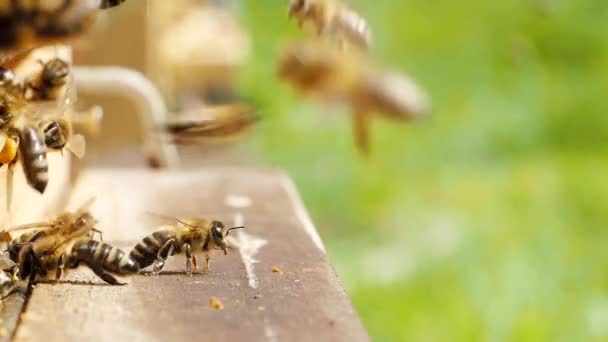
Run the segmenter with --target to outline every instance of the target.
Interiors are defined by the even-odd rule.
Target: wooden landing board
[[[170,259],[160,276],[140,275],[123,279],[129,284],[122,286],[106,286],[88,270],[80,269],[69,274],[65,282],[57,284],[39,284],[35,287],[15,336],[17,341],[168,341],[194,339],[201,341],[369,341],[368,337],[324,252],[322,244],[289,178],[281,173],[231,169],[173,172],[138,170],[112,170],[90,171],[83,174],[73,193],[71,207],[75,207],[94,194],[97,198],[92,210],[100,222],[105,239],[127,250],[159,224],[144,214],[147,210],[181,217],[204,215],[221,219],[228,225],[244,223],[248,228],[233,235],[230,243],[238,247],[230,250],[228,256],[215,252],[210,272],[186,276],[184,272],[184,256],[176,256]],[[218,297],[225,306],[221,311],[209,309],[210,296]],[[273,266],[281,268],[284,274],[272,273]]]

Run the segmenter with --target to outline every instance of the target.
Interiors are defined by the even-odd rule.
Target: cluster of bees
[[[16,0],[0,6],[0,65],[0,166],[6,164],[9,170],[7,178],[7,208],[10,212],[13,168],[20,162],[29,186],[43,194],[49,182],[47,152],[68,149],[81,158],[84,154],[84,137],[74,134],[70,107],[74,100],[71,85],[72,72],[70,63],[58,56],[47,61],[39,61],[39,70],[29,79],[20,79],[15,72],[36,48],[51,43],[62,42],[83,32],[97,11],[118,5],[125,0],[69,0],[34,3]],[[18,283],[23,280],[61,279],[67,270],[85,265],[104,281],[110,284],[120,284],[114,275],[136,274],[152,265],[152,273],[160,273],[167,258],[175,254],[184,254],[186,258],[186,270],[189,275],[197,267],[196,254],[203,253],[205,257],[204,271],[210,267],[210,251],[217,249],[227,252],[226,237],[230,231],[241,227],[226,228],[222,222],[200,218],[179,219],[160,215],[163,219],[173,221],[172,225],[165,225],[135,245],[129,253],[103,242],[101,232],[95,228],[97,221],[90,212],[91,200],[75,211],[62,213],[44,222],[33,223],[5,229],[0,234],[0,242],[6,245],[5,265],[0,282],[0,290],[5,295],[15,289],[21,289]],[[167,122],[162,128],[177,143],[187,143],[199,137],[220,138],[238,134],[253,123],[255,117],[249,107],[237,104],[212,107],[204,113],[192,113]],[[200,120],[201,114],[211,115],[212,119]]]
[[[401,73],[387,70],[377,65],[368,54],[372,41],[371,29],[363,17],[339,0],[289,0],[289,16],[295,19],[300,27],[309,28],[315,32],[318,38],[290,43],[281,50],[278,60],[278,77],[288,83],[304,95],[326,102],[344,104],[352,110],[356,142],[360,151],[367,155],[369,149],[369,119],[374,113],[388,119],[408,122],[422,117],[429,111],[427,97],[414,81]]]
[[[338,0],[289,0],[288,13],[300,26],[313,28],[317,38],[289,43],[281,50],[277,65],[278,77],[303,94],[325,102],[340,102],[352,109],[357,146],[364,152],[369,150],[368,128],[369,118],[376,114],[392,120],[409,121],[423,116],[428,110],[427,97],[410,78],[400,73],[387,70],[374,63],[368,52],[372,41],[371,29],[363,17]],[[196,254],[203,253],[205,257],[204,269],[209,269],[210,252],[217,249],[227,253],[226,238],[230,231],[244,227],[226,228],[222,222],[200,218],[179,219],[160,215],[162,219],[172,221],[134,245],[129,253],[103,242],[100,231],[95,228],[97,222],[89,210],[91,200],[75,211],[62,213],[45,222],[29,224],[6,229],[0,234],[0,238],[7,246],[9,265],[2,271],[9,275],[2,289],[11,288],[20,280],[61,279],[67,270],[83,265],[91,269],[99,278],[110,284],[121,284],[114,276],[135,274],[152,265],[152,273],[160,272],[169,256],[182,253],[186,258],[186,271],[189,275],[197,267]],[[42,63],[36,76],[26,80],[18,80],[13,71],[23,58],[23,53],[10,53],[0,64],[0,165],[7,164],[9,169],[7,196],[10,200],[10,181],[13,167],[20,161],[29,185],[40,193],[44,192],[48,182],[47,152],[69,149],[80,157],[84,152],[84,138],[73,133],[71,120],[65,109],[73,101],[69,83],[71,76],[70,64],[58,57]],[[118,5],[125,0],[73,0],[53,1],[50,9],[25,0],[14,0],[0,7],[0,49],[28,49],[38,44],[65,39],[83,31],[97,11]],[[236,134],[253,125],[257,118],[249,106],[242,104],[228,104],[207,109],[213,120],[200,120],[200,113],[193,113],[193,118],[183,115],[162,127],[177,143],[189,143],[199,138],[222,138]]]
[[[137,274],[144,269],[152,265],[152,273],[156,274],[161,271],[168,257],[178,254],[186,256],[186,272],[190,275],[197,267],[196,254],[205,254],[203,270],[208,271],[210,267],[210,253],[215,250],[220,250],[227,254],[228,249],[226,238],[231,231],[245,227],[232,227],[227,229],[222,222],[200,218],[181,219],[155,214],[160,219],[171,221],[172,224],[162,226],[157,230],[139,241],[128,254],[119,248],[103,242],[101,231],[95,228],[97,221],[89,211],[93,198],[73,212],[64,212],[44,222],[23,225],[6,229],[4,235],[26,230],[13,239],[6,239],[8,255],[10,259],[3,271],[6,276],[0,279],[6,279],[0,288],[4,295],[10,294],[20,280],[28,279],[32,281],[47,280],[60,281],[68,270],[84,265],[90,269],[100,278],[108,284],[117,285],[121,284],[114,276]]]
[[[7,207],[9,211],[12,192],[12,178],[14,167],[20,161],[28,184],[39,193],[44,193],[48,183],[48,172],[47,151],[61,151],[67,148],[80,158],[84,153],[84,140],[82,136],[73,134],[72,124],[66,110],[71,101],[69,92],[66,88],[70,75],[68,63],[60,58],[54,58],[45,62],[40,62],[40,68],[35,77],[23,82],[18,81],[14,73],[11,69],[17,66],[21,56],[6,61],[0,65],[0,166],[7,164],[8,169],[7,178]]]

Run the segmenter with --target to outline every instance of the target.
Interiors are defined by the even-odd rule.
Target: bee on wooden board
[[[254,112],[253,108],[247,105],[235,103],[236,104],[229,104],[212,106],[197,110],[184,113],[179,113],[174,119],[167,122],[162,128],[169,136],[171,142],[177,144],[194,144],[203,142],[220,142],[237,138],[250,131],[254,124],[259,120],[259,116]]]
[[[43,0],[39,1],[23,0],[2,0],[0,4],[0,50],[12,50],[16,51],[59,42],[78,37],[82,33],[88,30],[93,23],[98,10],[111,8],[119,5],[127,0],[63,0],[49,1]]]
[[[428,103],[427,96],[412,79],[398,72],[384,70],[373,63],[369,57],[355,51],[342,51],[324,42],[312,41],[291,43],[281,51],[278,60],[277,74],[280,79],[291,84],[294,88],[303,94],[323,101],[344,104],[353,110],[353,121],[357,145],[364,154],[369,153],[368,122],[373,114],[396,121],[407,122],[423,117],[428,111]]]
[[[114,285],[120,284],[112,274],[123,275],[138,273],[139,268],[136,262],[130,259],[128,255],[120,249],[94,239],[94,233],[101,233],[95,227],[97,222],[88,210],[93,201],[91,199],[75,212],[67,212],[60,214],[48,221],[24,225],[8,229],[9,232],[27,229],[31,229],[10,242],[8,250],[10,257],[17,265],[17,274],[22,279],[30,278],[34,280],[38,278],[43,279],[48,278],[53,272],[55,280],[60,280],[67,269],[73,269],[83,264],[90,268],[94,273],[107,283]]]
[[[372,36],[371,31],[367,22],[363,17],[353,10],[340,0],[289,0],[289,17],[296,19],[300,27],[307,26],[311,26],[319,36],[326,36],[337,39],[340,45],[349,44],[359,47],[363,49],[368,49],[371,44]]]
[[[69,74],[69,69],[64,70],[65,62],[57,58],[43,64],[39,74],[40,83],[28,81],[25,86],[15,81],[15,77],[5,77],[6,81],[0,84],[0,166],[8,163],[7,184],[7,209],[10,209],[10,203],[12,195],[12,179],[15,165],[20,161],[28,184],[39,193],[44,193],[48,182],[48,172],[47,149],[62,151],[65,148],[71,151],[78,157],[83,157],[85,148],[84,136],[74,134],[66,107],[73,101],[71,97],[72,93],[68,86],[65,73]],[[53,65],[62,67],[59,73]],[[3,70],[10,70],[4,67]]]
[[[179,219],[157,214],[150,214],[162,219],[175,222],[175,225],[165,225],[139,242],[130,252],[130,258],[136,262],[141,270],[153,264],[153,273],[158,274],[163,268],[167,258],[175,254],[184,254],[186,258],[186,271],[188,275],[192,274],[193,269],[197,269],[196,254],[203,253],[206,259],[203,270],[207,272],[210,268],[210,254],[212,250],[223,250],[227,255],[227,245],[225,239],[232,230],[245,228],[243,227],[234,227],[226,229],[223,223],[219,221],[200,218]]]

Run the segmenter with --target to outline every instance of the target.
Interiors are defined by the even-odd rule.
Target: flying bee
[[[92,25],[99,9],[105,9],[120,5],[126,0],[59,0],[53,1],[9,0],[2,0],[0,7],[0,50],[21,50],[28,49],[38,46],[52,44],[75,38],[89,29]]]
[[[54,271],[56,280],[60,280],[66,269],[77,268],[81,263],[86,265],[98,276],[107,283],[115,285],[120,283],[111,274],[123,275],[137,273],[139,269],[137,263],[129,258],[127,254],[118,248],[94,239],[94,233],[100,233],[95,227],[97,222],[88,210],[93,200],[91,200],[74,212],[66,212],[56,216],[47,222],[35,223],[12,228],[7,231],[13,231],[27,229],[34,229],[33,231],[24,233],[10,243],[8,250],[10,258],[17,264],[19,278],[45,278]]]
[[[408,122],[423,116],[428,112],[428,102],[426,94],[417,86],[415,82],[403,74],[385,70],[375,65],[368,57],[356,51],[342,51],[323,42],[298,42],[285,47],[279,56],[277,73],[280,79],[289,83],[297,90],[305,95],[329,102],[336,102],[348,106],[353,112],[353,122],[357,146],[365,154],[369,152],[368,122],[372,114],[396,121]]]
[[[250,106],[242,104],[228,104],[209,107],[185,113],[179,113],[175,119],[163,125],[162,129],[168,133],[172,142],[178,144],[184,144],[200,142],[217,141],[224,141],[238,138],[250,130],[259,118]]]
[[[196,253],[204,253],[206,258],[203,270],[208,271],[210,267],[210,254],[212,250],[223,250],[227,254],[227,246],[225,239],[232,230],[245,228],[243,227],[233,227],[226,230],[224,224],[219,221],[200,218],[179,219],[156,214],[152,214],[157,217],[175,222],[177,224],[163,226],[156,231],[139,242],[130,252],[130,256],[139,266],[141,270],[153,264],[153,274],[161,272],[167,258],[175,254],[184,254],[186,258],[186,273],[191,276],[193,269],[197,269]]]
[[[300,26],[309,25],[314,29],[319,36],[328,36],[337,39],[341,46],[345,43],[354,45],[364,49],[368,49],[371,43],[372,38],[371,31],[367,22],[363,17],[353,10],[340,0],[289,0],[289,18],[294,17]]]

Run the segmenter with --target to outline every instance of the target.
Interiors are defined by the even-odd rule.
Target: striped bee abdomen
[[[27,125],[20,130],[19,152],[21,155],[21,160],[26,178],[29,185],[40,193],[43,194],[48,183],[48,166],[46,145],[44,143],[44,139],[36,128]]]
[[[165,242],[174,237],[174,234],[168,230],[159,230],[146,237],[133,248],[130,253],[130,258],[137,262],[140,268],[142,269],[153,264],[156,259],[161,248],[165,243]]]
[[[119,274],[124,274],[137,273],[140,268],[136,261],[132,260],[125,252],[118,248],[95,240],[85,239],[76,242],[72,250],[71,261],[76,265],[81,262],[85,263],[92,269],[102,269],[109,272]]]

